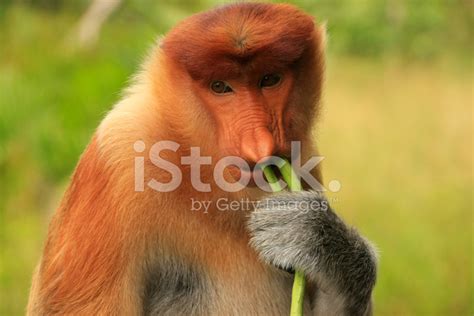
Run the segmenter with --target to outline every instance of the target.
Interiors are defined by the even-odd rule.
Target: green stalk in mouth
[[[292,291],[292,299],[291,303],[290,316],[303,316],[303,308],[305,285],[305,277],[302,271],[296,270],[294,280]],[[302,186],[288,160],[284,159],[284,164],[279,169],[284,180],[287,184],[291,192],[292,191],[302,191]],[[263,172],[272,189],[274,192],[279,191],[283,189],[278,181],[278,179],[270,165],[263,168]]]

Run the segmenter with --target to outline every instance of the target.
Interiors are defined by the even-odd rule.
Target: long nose
[[[255,163],[259,162],[261,160],[270,156],[274,153],[275,149],[275,144],[272,133],[265,127],[258,127],[254,129],[249,131],[242,135],[240,147],[242,157],[248,161]]]

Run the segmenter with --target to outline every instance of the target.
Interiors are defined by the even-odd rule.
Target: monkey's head
[[[177,70],[181,88],[186,91],[190,91],[205,112],[213,122],[207,131],[216,135],[216,147],[221,156],[228,155],[240,156],[252,164],[270,155],[288,155],[291,141],[303,141],[308,138],[312,122],[317,113],[317,105],[319,100],[323,70],[324,30],[313,23],[313,18],[293,6],[284,4],[239,3],[220,7],[213,10],[195,15],[183,21],[164,38],[161,47],[168,61],[174,63]]]

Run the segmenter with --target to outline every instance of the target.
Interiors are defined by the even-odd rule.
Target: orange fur
[[[212,166],[202,166],[202,181],[212,185],[212,193],[197,192],[189,183],[189,167],[182,165],[183,183],[175,192],[160,193],[147,188],[142,192],[135,192],[133,170],[135,154],[133,147],[134,141],[141,140],[146,144],[145,158],[152,144],[160,140],[174,140],[182,145],[177,152],[164,154],[164,158],[179,165],[180,158],[188,154],[191,146],[199,146],[203,155],[221,158],[223,149],[217,140],[220,131],[215,119],[196,92],[195,77],[215,76],[204,71],[220,67],[191,66],[181,59],[196,58],[192,56],[178,56],[184,40],[183,30],[197,31],[196,22],[203,28],[211,20],[217,23],[224,10],[236,19],[229,22],[232,28],[239,27],[246,4],[239,4],[215,11],[210,15],[198,15],[183,23],[164,40],[163,48],[156,47],[124,97],[104,119],[80,160],[64,198],[52,220],[42,258],[33,281],[28,310],[29,315],[133,315],[142,313],[141,296],[146,269],[163,258],[177,256],[191,265],[198,265],[206,271],[215,284],[215,300],[213,314],[249,313],[277,313],[288,306],[291,282],[283,273],[260,262],[256,254],[248,245],[248,236],[245,228],[246,212],[228,213],[211,208],[208,214],[190,211],[190,198],[215,201],[222,196],[234,201],[245,197],[256,199],[264,195],[257,188],[249,188],[237,193],[227,193],[219,189],[212,180]],[[278,118],[288,120],[285,127],[280,127],[279,133],[285,132],[284,141],[301,140],[304,148],[311,148],[310,130],[318,109],[316,104],[320,96],[323,67],[323,29],[314,26],[312,19],[289,5],[255,5],[260,14],[277,14],[279,18],[264,25],[264,32],[257,32],[263,24],[258,16],[247,24],[248,40],[262,45],[251,52],[261,56],[255,60],[261,65],[276,65],[278,69],[291,67],[295,82],[286,97],[289,105],[281,110]],[[205,43],[204,50],[194,52],[208,58],[219,58],[210,53],[215,45],[222,48],[219,53],[226,54],[225,38],[226,30],[222,28],[214,42],[202,36],[190,41],[189,46]],[[152,178],[166,182],[170,175],[151,165],[147,158],[145,165],[147,181]],[[229,67],[223,70],[236,69],[240,75],[246,68],[238,68],[231,57]],[[288,42],[281,43],[278,37],[287,34]],[[303,152],[303,161],[313,152]],[[264,54],[270,50],[274,52],[269,57]],[[271,303],[260,303],[259,299],[265,300]]]

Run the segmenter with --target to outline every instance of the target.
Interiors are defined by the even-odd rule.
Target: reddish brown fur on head
[[[257,3],[241,3],[219,7],[213,10],[195,15],[178,25],[166,38],[163,44],[164,51],[175,60],[182,64],[195,79],[205,79],[237,77],[241,76],[243,70],[276,72],[294,64],[313,43],[314,25],[312,18],[291,5],[277,5]]]
[[[161,45],[162,51],[175,65],[174,72],[182,72],[187,74],[192,82],[191,88],[217,126],[217,147],[221,156],[228,155],[240,156],[250,162],[254,162],[273,154],[288,155],[290,141],[304,139],[307,135],[316,110],[316,105],[320,92],[323,63],[322,58],[322,34],[311,17],[293,6],[284,4],[239,3],[220,7],[213,10],[195,15],[182,22],[166,36]],[[223,95],[214,95],[208,87],[215,80],[223,80],[231,86],[233,92]],[[281,83],[270,88],[263,88],[259,85],[263,75],[276,74],[282,76]]]

